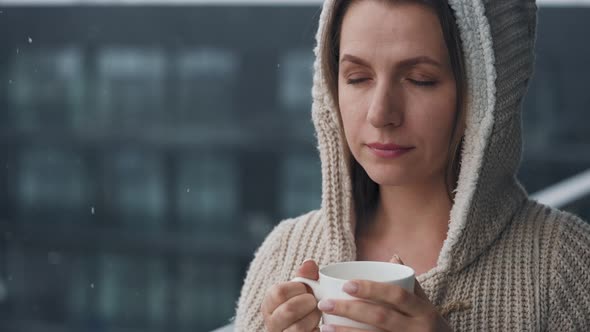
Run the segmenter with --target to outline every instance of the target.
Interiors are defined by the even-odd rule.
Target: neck
[[[448,196],[444,180],[425,184],[410,186],[380,186],[380,192],[379,203],[374,218],[357,236],[357,259],[388,261],[395,252],[403,258],[405,263],[416,270],[418,274],[428,271],[435,265],[448,231],[448,225],[452,203]]]
[[[446,237],[452,204],[448,196],[444,179],[439,179],[426,183],[422,183],[409,186],[380,186],[379,203],[373,220],[367,229],[362,231],[368,236],[380,234],[379,236],[421,240],[421,241],[429,239],[443,242]]]

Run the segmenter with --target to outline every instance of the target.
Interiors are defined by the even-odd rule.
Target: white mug
[[[412,293],[414,292],[415,274],[413,269],[404,265],[385,262],[369,261],[350,261],[327,265],[320,269],[318,281],[300,277],[296,277],[291,281],[301,282],[311,287],[315,297],[318,301],[325,299],[333,299],[337,300],[342,299],[350,300],[355,298],[342,290],[343,285],[350,280],[367,280],[391,284],[395,284]],[[376,331],[376,329],[366,324],[357,322],[346,318],[327,314],[322,315],[323,324],[331,324],[359,328]]]

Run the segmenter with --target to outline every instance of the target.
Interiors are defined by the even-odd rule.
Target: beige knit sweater
[[[520,107],[533,68],[536,21],[536,4],[530,0],[449,0],[458,23],[464,50],[468,83],[467,125],[457,192],[451,214],[448,233],[435,268],[417,278],[433,303],[438,306],[456,331],[590,331],[590,225],[569,214],[543,206],[529,199],[515,177],[521,155],[521,124]],[[283,221],[274,229],[257,251],[249,269],[239,300],[235,322],[236,331],[244,332],[265,331],[259,309],[266,290],[274,284],[291,279],[299,265],[306,259],[315,259],[321,266],[334,262],[356,260],[356,250],[352,227],[350,178],[345,163],[345,151],[336,109],[324,83],[320,59],[316,57],[314,78],[312,115],[317,134],[322,165],[323,191],[321,209],[293,219]],[[327,16],[332,9],[333,0],[325,0],[317,36],[318,45],[323,44],[322,33]]]

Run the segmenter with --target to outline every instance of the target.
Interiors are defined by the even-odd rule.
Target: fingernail
[[[334,302],[330,300],[321,300],[318,304],[318,309],[322,311],[326,311],[328,312],[333,310],[335,306]]]
[[[400,257],[396,254],[394,254],[390,261],[392,263],[404,264]]]
[[[303,265],[308,262],[314,262],[314,260],[312,259],[307,259],[300,265]]]
[[[323,325],[320,327],[320,331],[323,332],[335,332],[335,328],[333,326],[329,325]]]
[[[358,290],[359,287],[357,283],[352,281],[347,281],[343,286],[343,291],[344,291],[350,294],[355,294]]]

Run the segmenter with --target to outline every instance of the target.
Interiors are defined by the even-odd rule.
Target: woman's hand
[[[372,302],[357,300],[324,300],[319,303],[319,308],[325,313],[344,317],[373,326],[383,331],[447,332],[452,330],[443,317],[439,314],[434,306],[429,300],[419,284],[415,281],[415,290],[413,294],[396,285],[360,280],[354,280],[346,283],[343,290],[352,296]],[[341,326],[323,325],[321,332],[360,332],[365,330]],[[400,264],[404,264],[396,256],[391,262]]]
[[[319,331],[318,327],[321,317],[321,313],[317,308],[317,301],[307,286],[299,282],[284,282],[273,286],[267,291],[261,307],[261,312],[264,319],[264,324],[267,332],[293,332],[297,331],[306,332]],[[297,272],[296,276],[315,280],[319,280],[319,269],[316,263],[312,260],[308,260],[301,265]]]

